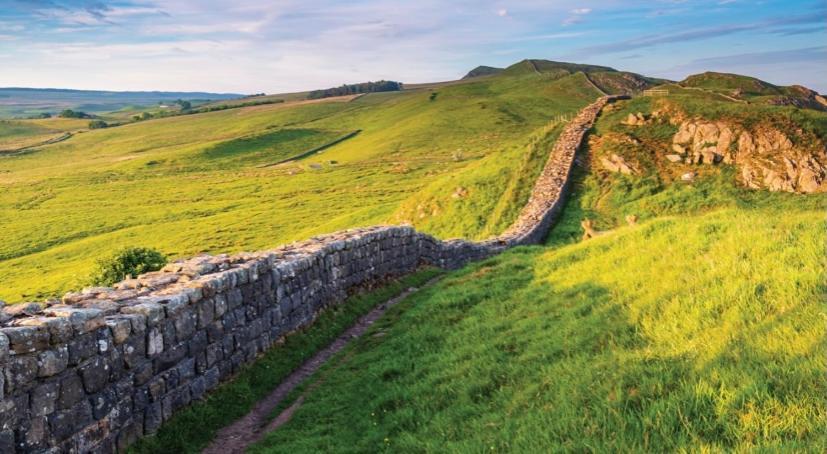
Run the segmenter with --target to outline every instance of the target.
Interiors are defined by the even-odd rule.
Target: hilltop
[[[609,94],[622,94],[639,92],[666,81],[647,77],[634,73],[617,70],[611,67],[544,60],[526,59],[504,69],[503,74],[514,76],[519,76],[529,74],[536,74],[552,78],[564,77],[570,75],[580,73],[585,75],[589,82],[602,92]]]
[[[497,74],[503,71],[503,68],[499,68],[481,65],[473,69],[466,74],[462,79],[468,79],[472,78]]]
[[[790,105],[802,108],[807,108],[821,110],[827,110],[827,100],[815,91],[799,85],[787,86],[777,86],[753,77],[734,74],[711,72],[706,72],[701,74],[692,75],[680,82],[680,86],[700,88],[728,95],[736,99],[773,105]]]

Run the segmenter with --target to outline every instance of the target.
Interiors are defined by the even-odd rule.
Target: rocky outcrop
[[[583,110],[569,123],[555,144],[528,202],[515,222],[503,235],[479,243],[460,239],[443,241],[405,226],[380,226],[340,232],[262,252],[198,257],[169,264],[160,271],[145,274],[109,287],[92,287],[43,304],[27,304],[1,311],[0,332],[0,453],[27,452],[111,452],[123,449],[140,437],[153,432],[180,409],[197,400],[292,331],[311,324],[322,310],[343,300],[357,288],[372,286],[387,278],[412,272],[424,263],[449,269],[499,253],[510,247],[541,242],[563,207],[575,154],[602,107],[614,98],[605,96]]]
[[[772,191],[782,191],[804,193],[823,192],[827,191],[827,151],[822,143],[813,148],[798,146],[784,133],[774,127],[761,127],[754,130],[746,130],[740,126],[721,121],[715,122],[700,120],[683,121],[672,140],[671,148],[665,157],[671,162],[702,165],[712,165],[720,163],[735,165],[739,171],[739,177],[745,186],[756,189],[766,188]]]
[[[601,157],[600,162],[602,167],[607,170],[614,173],[620,173],[630,175],[638,172],[622,157],[613,153],[607,157]]]

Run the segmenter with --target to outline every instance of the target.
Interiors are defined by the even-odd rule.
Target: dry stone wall
[[[20,305],[4,312],[0,334],[0,452],[118,452],[143,435],[152,433],[179,409],[200,398],[291,331],[310,324],[324,307],[342,302],[352,290],[410,272],[425,264],[451,269],[498,253],[511,246],[541,242],[561,208],[575,153],[602,107],[615,98],[606,96],[582,110],[560,136],[526,206],[513,226],[500,236],[487,241],[440,240],[406,226],[382,226],[344,231],[258,253],[196,257],[167,265],[163,270],[120,282],[112,288],[91,288],[65,295],[59,303]]]

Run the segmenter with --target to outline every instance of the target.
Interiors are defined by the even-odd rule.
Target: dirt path
[[[329,345],[317,353],[289,375],[284,380],[273,392],[263,399],[246,415],[218,432],[209,446],[203,450],[203,454],[242,454],[246,448],[260,439],[263,435],[287,422],[301,405],[305,395],[300,396],[293,404],[282,412],[271,422],[269,416],[289,394],[324,365],[330,358],[343,349],[352,341],[362,336],[374,322],[380,318],[386,311],[423,287],[429,286],[440,278],[436,277],[419,287],[411,287],[395,297],[375,307],[367,314],[363,316]]]

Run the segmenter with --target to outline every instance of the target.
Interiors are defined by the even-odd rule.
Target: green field
[[[218,253],[262,249],[349,227],[406,220],[438,236],[479,238],[502,230],[514,219],[545,160],[547,148],[563,125],[553,120],[560,114],[572,114],[600,95],[580,74],[550,77],[546,74],[521,73],[431,89],[371,94],[354,99],[334,98],[320,102],[291,102],[160,119],[78,134],[66,141],[19,156],[0,158],[0,215],[4,220],[0,259],[0,298],[9,302],[44,299],[87,284],[96,260],[124,246],[155,247],[174,259],[203,252]],[[358,129],[360,134],[295,163],[259,168],[328,143]],[[467,190],[462,198],[452,197],[459,186]],[[421,201],[427,202],[427,210],[417,208]]]
[[[824,281],[827,197],[748,191],[737,187],[732,169],[706,173],[692,185],[664,181],[654,168],[640,176],[624,176],[580,168],[576,173],[575,191],[546,246],[517,249],[455,273],[393,309],[369,334],[321,370],[291,420],[254,447],[254,453],[302,452],[822,452],[827,441],[824,372],[827,368]],[[606,134],[623,128],[618,121],[630,112],[645,110],[652,100],[636,99],[598,121],[595,134]],[[603,234],[592,240],[580,242],[582,217],[596,218]],[[623,216],[637,213],[643,222],[626,227]],[[691,98],[673,100],[687,108],[698,107]],[[727,115],[746,117],[755,113],[731,109]],[[719,111],[728,107],[706,104],[704,108]],[[657,135],[657,127],[635,133]]]
[[[86,129],[89,121],[85,120],[62,118],[50,118],[48,119],[26,120],[0,120],[0,158],[4,153],[11,153],[64,136],[68,132],[74,132]]]

